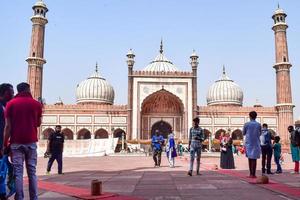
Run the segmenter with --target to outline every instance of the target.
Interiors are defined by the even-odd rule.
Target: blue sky
[[[226,67],[227,73],[244,90],[244,105],[251,106],[258,100],[264,106],[274,106],[276,101],[274,60],[274,35],[271,29],[273,22],[271,17],[277,6],[278,0],[253,0],[249,1],[233,0],[188,0],[184,1],[176,0],[77,0],[44,0],[49,9],[47,17],[49,21],[46,28],[45,55],[47,63],[44,67],[44,77],[43,94],[49,104],[56,102],[59,96],[68,104],[75,104],[75,93],[76,85],[86,78],[93,72],[97,60],[99,64],[101,74],[113,85],[116,95],[114,104],[127,104],[127,68],[125,55],[130,48],[134,50],[136,57],[135,69],[143,69],[158,53],[160,40],[163,36],[165,54],[180,70],[191,70],[189,63],[189,57],[194,48],[200,57],[198,72],[198,105],[206,105],[206,94],[209,87],[221,74],[223,63]],[[0,56],[0,82],[10,82],[16,84],[27,79],[27,64],[25,60],[28,55],[31,32],[31,20],[32,12],[31,8],[36,0],[0,0]],[[300,83],[300,36],[300,0],[280,0],[280,6],[287,12],[289,54],[290,60],[293,65],[291,73],[292,77],[293,97],[296,107],[295,118],[300,117],[300,95],[298,87]]]

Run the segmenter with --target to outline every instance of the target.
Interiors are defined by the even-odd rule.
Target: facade
[[[293,123],[293,108],[290,75],[290,64],[288,54],[286,30],[288,27],[285,20],[287,14],[279,7],[273,15],[274,23],[273,28],[275,36],[276,58],[274,68],[276,72],[276,79],[277,101],[275,106],[265,107],[258,105],[247,107],[243,106],[243,91],[235,82],[228,77],[224,67],[220,77],[209,89],[207,93],[207,106],[197,106],[197,81],[198,57],[194,50],[190,58],[191,71],[183,71],[166,58],[162,42],[157,56],[142,70],[134,70],[135,55],[131,49],[127,55],[128,77],[128,105],[114,105],[114,88],[100,75],[97,64],[94,73],[89,77],[78,84],[76,94],[77,100],[76,104],[66,105],[60,100],[55,105],[44,105],[43,121],[40,132],[41,146],[44,140],[53,131],[56,124],[62,124],[63,131],[73,148],[80,148],[79,144],[83,142],[87,145],[99,139],[110,141],[108,146],[114,149],[117,144],[113,138],[125,138],[128,142],[149,140],[156,129],[161,131],[166,136],[172,129],[179,140],[187,141],[188,137],[188,131],[194,117],[199,116],[201,125],[205,130],[209,147],[212,147],[213,139],[217,139],[222,131],[230,129],[235,140],[243,140],[242,132],[243,124],[249,120],[248,113],[254,110],[258,112],[258,122],[267,123],[272,131],[280,135],[284,144],[288,144],[287,126]],[[45,26],[48,22],[46,16],[48,9],[43,1],[39,0],[33,7],[34,15],[31,19],[33,23],[30,54],[27,60],[28,64],[28,81],[31,85],[33,96],[38,99],[42,97],[43,66],[46,62],[43,56]]]

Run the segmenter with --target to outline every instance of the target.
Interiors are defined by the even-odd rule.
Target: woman
[[[176,148],[175,144],[174,135],[171,129],[171,133],[168,135],[168,139],[166,147],[167,159],[168,157],[169,165],[172,169],[173,168],[175,163],[175,157],[177,157]]]
[[[233,155],[232,146],[232,139],[229,132],[225,133],[226,132],[222,132],[220,139],[220,146],[221,154],[220,163],[220,167],[223,169],[233,169],[235,168]]]
[[[288,130],[290,134],[290,145],[292,157],[292,159],[295,164],[294,171],[290,172],[293,174],[299,174],[299,168],[300,154],[300,150],[299,146],[300,146],[297,135],[297,133],[293,126],[289,126],[288,129]]]

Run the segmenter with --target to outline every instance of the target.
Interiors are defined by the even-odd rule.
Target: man
[[[3,146],[4,130],[5,124],[5,120],[4,113],[7,102],[11,100],[13,98],[14,92],[12,84],[4,83],[0,85],[0,147],[2,150]],[[1,153],[2,155],[2,152]]]
[[[63,174],[62,171],[62,157],[64,145],[64,136],[62,132],[61,131],[61,127],[60,125],[56,125],[55,130],[55,132],[51,133],[48,139],[47,149],[47,153],[51,155],[48,162],[47,170],[47,174],[50,174],[51,168],[54,161],[56,160],[58,164],[58,174]]]
[[[36,170],[37,160],[37,147],[36,142],[38,141],[37,134],[37,127],[39,127],[41,123],[42,109],[42,104],[32,98],[30,90],[30,85],[27,83],[21,83],[17,85],[17,89],[18,93],[15,98],[8,103],[6,108],[5,115],[5,122],[6,120],[4,135],[4,144],[6,148],[8,139],[10,139],[10,144],[12,155],[12,162],[14,169],[16,185],[16,192],[15,199],[20,200],[24,199],[23,184],[23,164],[25,160],[29,183],[29,190],[30,200],[34,200],[38,199]]]
[[[256,178],[256,171],[257,161],[260,157],[261,151],[260,145],[261,125],[261,124],[256,121],[257,115],[258,114],[254,111],[253,111],[249,113],[250,121],[250,122],[245,123],[243,130],[243,135],[247,136],[246,137],[245,141],[246,155],[248,159],[249,168],[250,174],[249,178]]]
[[[197,159],[196,157],[197,162],[197,166],[196,171],[197,171],[197,175],[200,175],[199,169],[200,167],[200,162],[202,146],[202,142],[204,141],[204,133],[202,128],[198,126],[200,121],[198,117],[195,118],[193,120],[194,125],[191,129],[190,127],[189,138],[189,143],[188,147],[190,150],[190,167],[188,173],[189,176],[192,176],[193,167],[195,156],[196,153],[197,155]]]
[[[294,171],[290,173],[297,174],[299,174],[299,170],[300,152],[300,134],[299,125],[296,125],[296,131],[293,126],[289,126],[288,129],[288,130],[290,134],[290,146],[291,150],[292,160],[295,164]]]
[[[11,100],[12,99],[14,94],[13,87],[12,85],[7,83],[4,83],[0,85],[0,154],[1,158],[3,154],[2,148],[3,150],[3,142],[4,134],[5,120],[4,113],[7,102]],[[4,186],[4,190],[3,187],[0,187],[0,199],[6,199],[6,191]],[[4,179],[3,184],[5,186],[5,181]]]
[[[153,155],[153,159],[155,163],[155,166],[153,167],[160,167],[161,161],[161,159],[162,147],[164,143],[164,139],[162,135],[159,134],[159,130],[156,130],[155,133],[155,135],[153,135],[152,140]]]
[[[271,171],[271,162],[273,151],[271,139],[272,138],[271,134],[268,129],[268,125],[264,123],[262,127],[262,133],[260,137],[260,141],[262,156],[262,173],[265,174],[266,170],[265,166],[266,168],[267,166],[267,174],[273,174]],[[267,160],[267,165],[266,163]]]

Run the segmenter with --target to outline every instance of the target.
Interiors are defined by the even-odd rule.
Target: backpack
[[[296,128],[295,131],[295,140],[296,146],[300,147],[300,128]]]

